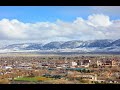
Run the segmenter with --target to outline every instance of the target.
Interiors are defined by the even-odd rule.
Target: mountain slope
[[[41,49],[42,48],[42,44],[30,43],[24,43],[20,44],[15,44],[9,45],[3,48],[5,49],[18,50],[32,50]]]
[[[93,40],[83,41],[77,40],[62,42],[50,42],[46,44],[38,43],[25,43],[17,44],[13,44],[6,46],[5,47],[0,49],[1,50],[18,51],[23,50],[23,51],[28,50],[37,50],[41,52],[54,52],[52,51],[57,52],[120,52],[120,39],[116,40],[109,40],[106,39],[102,40]]]
[[[64,43],[62,42],[52,42],[45,44],[43,47],[43,49],[47,50],[50,49],[60,49],[62,44]]]

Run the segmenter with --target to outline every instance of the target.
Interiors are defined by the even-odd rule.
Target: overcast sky
[[[0,40],[43,40],[54,41],[81,40],[85,40],[104,39],[120,39],[120,14],[119,9],[120,11],[120,6],[0,6]]]

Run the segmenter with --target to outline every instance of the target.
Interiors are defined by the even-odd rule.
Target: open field
[[[41,81],[52,80],[52,78],[48,78],[40,76],[35,76],[37,77],[22,77],[16,78],[13,80],[18,81],[27,81],[34,82]]]
[[[37,56],[46,56],[44,57],[51,56],[70,56],[68,57],[73,56],[120,56],[120,54],[86,54],[88,53],[84,54],[68,54],[70,55],[64,54],[44,54],[30,53],[3,53],[5,54],[0,54],[0,56],[12,56],[10,57],[17,56],[30,56],[28,57]]]

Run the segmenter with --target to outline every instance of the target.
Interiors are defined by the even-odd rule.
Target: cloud
[[[113,23],[110,22],[110,21],[109,17],[102,14],[92,14],[94,15],[90,15],[88,18],[89,21],[93,24],[95,25],[93,26],[108,26]]]
[[[8,19],[2,19],[0,22],[0,39],[23,39],[27,37],[27,35],[28,34],[24,33],[25,29],[25,25],[17,20],[13,20],[9,21]]]
[[[81,17],[77,17],[74,21],[70,22],[66,22],[58,19],[57,21],[53,23],[51,22],[44,22],[28,23],[24,23],[15,19],[11,20],[7,19],[2,19],[0,22],[0,39],[3,40],[43,40],[54,41],[75,40],[84,40],[101,39],[118,39],[120,35],[120,29],[119,31],[120,25],[120,20],[110,20],[110,17],[103,14],[92,14],[94,15],[89,15],[87,20],[85,20]]]

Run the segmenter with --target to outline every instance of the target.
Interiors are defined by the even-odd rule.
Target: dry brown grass
[[[7,79],[0,79],[0,84],[10,84],[10,81]]]
[[[53,84],[74,84],[74,82],[72,81],[70,81],[62,79],[58,79],[54,80],[50,80],[46,81],[46,83]]]

